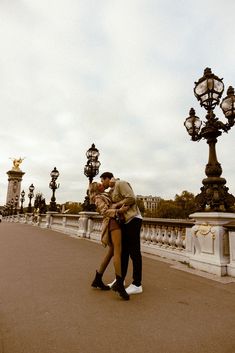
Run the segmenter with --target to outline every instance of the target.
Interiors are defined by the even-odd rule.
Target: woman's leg
[[[120,296],[125,300],[129,300],[129,296],[126,291],[123,284],[123,280],[121,270],[121,238],[122,234],[120,229],[114,229],[116,230],[112,230],[111,235],[114,251],[114,259],[113,259],[116,276],[116,281],[111,288],[113,290],[119,293]]]
[[[96,274],[91,286],[95,288],[99,288],[102,290],[109,290],[110,288],[110,287],[105,285],[102,280],[102,278],[103,274],[107,267],[110,261],[113,256],[113,245],[109,246],[108,251],[100,266],[99,271],[96,271]]]
[[[116,229],[111,231],[111,236],[113,247],[113,254],[114,258],[113,259],[114,267],[116,275],[120,276],[120,277],[122,276],[121,271],[121,231],[120,229]]]
[[[103,260],[101,263],[100,267],[98,271],[101,274],[103,274],[105,271],[107,267],[110,262],[110,261],[113,256],[114,252],[113,245],[111,245],[108,247],[108,251]]]

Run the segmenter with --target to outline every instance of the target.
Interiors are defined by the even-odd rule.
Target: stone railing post
[[[44,228],[46,228],[47,220],[47,215],[45,214],[40,214],[39,221],[39,227]]]
[[[185,248],[187,256],[191,255],[193,250],[192,239],[192,228],[186,228],[185,243]]]
[[[227,274],[227,266],[230,260],[229,255],[229,243],[228,230],[226,229],[226,225],[233,220],[235,220],[235,214],[231,213],[209,212],[197,212],[189,216],[195,220],[195,224],[191,230],[192,244],[188,239],[186,244],[189,250],[191,246],[191,252],[188,253],[189,257],[189,265],[196,269],[202,270],[216,275],[223,276]]]
[[[46,226],[44,227],[48,228],[52,228],[51,227],[53,220],[53,214],[54,214],[58,213],[53,211],[50,211],[46,212]]]
[[[63,216],[62,221],[62,228],[65,230],[66,229],[67,217],[65,216]]]
[[[33,223],[33,214],[31,213],[27,213],[26,219],[26,223],[32,225]]]
[[[88,238],[90,237],[90,234],[92,230],[93,224],[93,222],[91,218],[92,216],[97,215],[97,212],[92,212],[84,211],[79,213],[78,230],[77,234],[79,237]]]
[[[230,260],[229,264],[227,266],[227,274],[230,276],[235,277],[235,224],[234,221],[231,228],[229,224],[228,226],[229,238],[229,244]]]

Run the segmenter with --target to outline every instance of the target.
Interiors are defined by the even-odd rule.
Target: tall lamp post
[[[56,200],[55,195],[55,190],[59,188],[59,184],[56,183],[56,181],[59,176],[59,171],[58,171],[55,166],[54,168],[50,174],[51,178],[51,180],[49,184],[49,186],[52,190],[52,195],[50,204],[49,209],[49,211],[56,212],[57,210]]]
[[[32,213],[32,208],[31,201],[34,196],[33,192],[35,188],[33,184],[31,184],[29,188],[29,192],[28,196],[29,198],[29,202],[27,211],[28,213]]]
[[[234,89],[230,86],[227,91],[227,95],[222,101],[220,106],[227,120],[226,124],[218,119],[214,113],[214,109],[219,103],[224,90],[224,85],[221,79],[212,73],[211,68],[207,68],[204,71],[204,75],[195,84],[194,93],[200,104],[200,105],[206,109],[207,113],[205,117],[206,119],[202,127],[202,121],[195,115],[195,111],[192,107],[189,112],[189,116],[184,123],[188,133],[193,141],[198,141],[202,139],[206,140],[209,147],[209,159],[205,169],[205,173],[207,177],[202,180],[201,192],[196,196],[196,200],[198,211],[225,212],[234,212],[235,197],[228,192],[228,187],[225,186],[226,180],[221,177],[222,169],[220,164],[217,159],[216,148],[217,138],[224,132],[228,132],[234,124],[235,116],[235,100]]]
[[[20,213],[23,214],[23,204],[25,200],[25,191],[23,190],[22,189],[20,201],[21,203]]]
[[[91,147],[87,150],[86,154],[87,158],[87,163],[84,168],[84,172],[85,176],[87,176],[89,180],[89,184],[92,183],[93,179],[99,172],[100,163],[98,159],[99,155],[99,150],[96,148],[94,142]],[[84,201],[83,208],[86,211],[95,211],[96,208],[95,205],[90,204],[89,196],[88,194],[89,190],[87,190],[87,194]]]

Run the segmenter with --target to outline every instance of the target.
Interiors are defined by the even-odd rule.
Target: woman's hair
[[[97,182],[92,182],[89,186],[89,192],[90,202],[94,204],[95,202],[95,196],[100,193],[99,187],[99,183]]]

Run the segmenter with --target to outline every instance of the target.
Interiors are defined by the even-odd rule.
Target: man
[[[129,258],[130,255],[132,261],[133,267],[133,282],[126,289],[127,294],[138,294],[144,292],[141,284],[142,276],[142,258],[140,248],[140,233],[142,222],[142,217],[136,202],[136,198],[132,189],[131,185],[127,182],[122,180],[114,179],[113,174],[109,172],[104,172],[101,176],[101,181],[105,189],[111,187],[112,189],[111,196],[114,203],[112,207],[119,208],[123,205],[129,206],[128,210],[124,214],[125,219],[122,228],[122,255],[121,260],[122,274],[123,280],[127,273]]]

